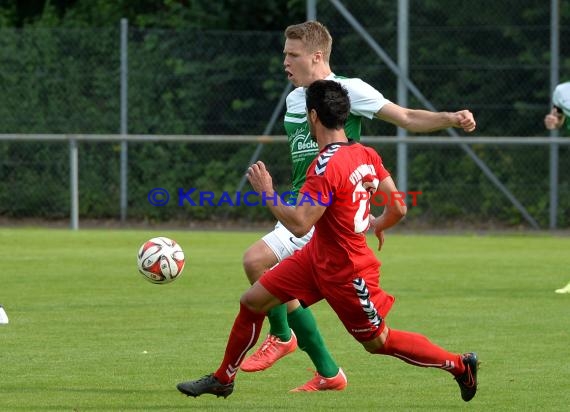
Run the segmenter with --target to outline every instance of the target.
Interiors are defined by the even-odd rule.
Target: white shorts
[[[300,238],[295,237],[288,229],[279,222],[277,222],[273,231],[264,236],[262,239],[274,253],[280,262],[287,257],[293,254],[296,250],[300,250],[304,245],[308,243],[312,236],[315,228],[313,226],[307,234]]]

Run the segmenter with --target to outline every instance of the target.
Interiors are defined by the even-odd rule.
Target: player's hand
[[[270,194],[274,193],[273,188],[272,180],[271,176],[267,170],[265,165],[262,161],[258,161],[251,165],[247,170],[246,175],[250,183],[256,192]]]
[[[381,250],[384,243],[384,234],[382,229],[377,225],[378,221],[377,217],[372,219],[371,224],[371,228],[373,228],[375,236],[376,236],[379,242],[378,247],[378,251],[380,251]]]
[[[551,112],[545,116],[544,121],[545,127],[549,130],[553,130],[559,128],[561,125],[561,116],[555,108],[552,108]]]
[[[468,110],[462,110],[454,113],[456,119],[454,127],[463,129],[466,132],[470,132],[474,131],[476,127],[476,123],[473,114]]]
[[[384,243],[384,234],[382,230],[375,230],[375,234],[379,242],[378,249],[379,252],[381,250]]]
[[[369,231],[374,231],[375,236],[378,238],[379,242],[378,250],[380,251],[382,247],[384,242],[384,237],[382,229],[377,231],[377,225],[376,227],[377,220],[378,219],[371,214],[369,216],[370,227],[369,225]]]

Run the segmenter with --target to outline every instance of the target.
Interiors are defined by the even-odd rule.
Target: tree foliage
[[[134,134],[262,134],[287,83],[282,70],[282,31],[287,25],[305,20],[305,0],[91,0],[27,0],[0,3],[0,115],[2,133],[118,133],[120,129],[119,21],[128,18],[128,132]],[[474,14],[471,0],[410,1],[409,78],[438,110],[472,109],[479,124],[478,136],[545,136],[542,119],[549,107],[550,11],[547,2],[530,0],[480,1]],[[227,144],[137,143],[129,146],[129,213],[131,217],[151,219],[181,218],[188,214],[200,219],[211,217],[213,209],[150,208],[144,199],[152,186],[186,187],[199,184],[203,190],[235,190],[254,149],[253,145]],[[410,187],[424,191],[424,205],[412,211],[440,222],[445,219],[475,219],[482,216],[519,225],[521,217],[460,149],[412,147],[409,154]],[[55,188],[67,185],[67,146],[59,144],[1,142],[0,149],[4,160],[0,169],[1,215],[60,217],[68,213],[69,192],[53,196]],[[474,146],[475,151],[543,224],[547,221],[548,150],[538,150],[534,147]],[[329,1],[318,1],[318,16],[330,29],[334,39],[332,65],[337,74],[363,78],[395,102],[397,77]],[[81,214],[86,217],[113,217],[117,215],[120,152],[117,143],[80,144]],[[397,5],[390,0],[363,0],[344,4],[360,23],[395,61],[397,54]],[[570,76],[570,9],[568,2],[561,2],[561,79]],[[281,183],[288,182],[289,165],[284,149],[265,147],[263,154]],[[395,126],[381,122],[365,122],[364,135],[395,135]],[[251,208],[216,208],[217,215],[252,218],[268,216],[265,211],[252,214]],[[570,204],[568,161],[561,164],[560,205]],[[379,148],[387,164],[396,165],[394,146]],[[560,212],[560,224],[570,224],[569,212]],[[420,101],[411,95],[408,107],[422,108]],[[279,120],[269,134],[284,134]]]

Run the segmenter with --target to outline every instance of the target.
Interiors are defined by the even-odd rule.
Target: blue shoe
[[[479,366],[479,361],[476,353],[467,353],[462,356],[462,361],[465,366],[465,372],[455,378],[460,388],[462,398],[465,402],[469,402],[475,395],[477,390],[477,374]]]
[[[212,394],[218,397],[222,396],[226,399],[233,391],[234,387],[234,383],[224,384],[220,383],[213,373],[197,380],[184,382],[178,384],[177,389],[184,394],[188,396],[196,397],[206,393]]]

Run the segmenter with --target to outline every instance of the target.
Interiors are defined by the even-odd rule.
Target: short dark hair
[[[306,103],[308,112],[314,109],[321,122],[326,128],[339,130],[343,128],[350,112],[350,102],[347,89],[338,82],[330,80],[319,80],[312,83],[306,90]]]

